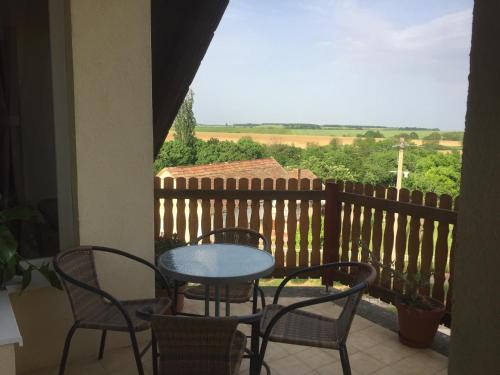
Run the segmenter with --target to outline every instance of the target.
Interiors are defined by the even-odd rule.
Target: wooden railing
[[[420,292],[446,303],[447,308],[446,323],[450,320],[453,264],[450,260],[455,247],[455,237],[458,201],[447,195],[439,197],[435,194],[401,189],[398,193],[395,188],[349,183],[327,183],[325,187],[320,180],[273,179],[202,179],[166,178],[162,181],[155,178],[155,237],[170,236],[175,233],[182,239],[189,241],[213,229],[238,226],[258,230],[269,239],[276,264],[274,277],[282,277],[300,268],[340,260],[367,261],[367,254],[360,251],[358,244],[361,238],[372,250],[373,255],[387,265],[393,264],[398,271],[407,271],[413,274],[433,272],[432,283]],[[387,271],[378,271],[377,281],[369,293],[388,302],[393,302],[395,294],[404,290],[404,286],[398,280],[392,279]],[[346,283],[351,281],[347,270],[339,277]],[[331,284],[327,276],[323,281]]]
[[[347,261],[367,261],[368,254],[359,248],[360,239],[372,250],[372,256],[381,261],[385,265],[394,267],[398,271],[415,275],[419,273],[421,277],[430,277],[430,283],[419,291],[423,295],[437,299],[446,305],[445,323],[450,324],[453,266],[453,255],[456,245],[455,239],[458,203],[458,197],[454,202],[448,194],[438,197],[435,193],[429,192],[424,194],[417,190],[410,193],[407,189],[396,190],[395,188],[348,183],[327,184],[326,194],[324,254],[324,262]],[[377,278],[369,293],[387,302],[393,302],[396,295],[404,291],[404,285],[399,279],[391,278],[390,271],[377,269]],[[346,270],[343,282],[349,282],[350,278]],[[326,283],[331,283],[327,276]]]

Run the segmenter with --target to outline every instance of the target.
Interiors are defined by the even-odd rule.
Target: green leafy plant
[[[41,221],[42,219],[38,211],[26,206],[19,206],[6,209],[0,211],[0,290],[5,289],[5,284],[17,275],[22,275],[21,292],[31,283],[33,271],[37,271],[44,276],[51,285],[56,288],[62,289],[61,283],[54,271],[50,269],[48,262],[38,266],[23,258],[18,252],[18,243],[9,225],[17,221]]]
[[[413,274],[406,271],[397,271],[392,265],[390,266],[384,264],[374,256],[372,252],[363,241],[359,241],[359,246],[361,247],[362,251],[368,254],[368,258],[370,263],[377,268],[379,267],[389,272],[393,278],[401,281],[404,286],[404,293],[399,296],[400,302],[412,307],[424,310],[431,310],[436,307],[433,300],[424,295],[420,294],[420,290],[430,285],[431,277],[435,274],[432,272],[424,273],[420,272]]]

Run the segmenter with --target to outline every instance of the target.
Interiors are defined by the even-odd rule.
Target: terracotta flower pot
[[[416,348],[426,348],[430,346],[437,331],[440,322],[445,312],[445,308],[443,304],[436,300],[430,300],[435,307],[431,310],[424,310],[396,301],[396,307],[398,312],[399,330],[399,336],[400,342],[408,346]]]
[[[184,304],[184,291],[187,285],[183,285],[178,288],[178,291],[176,305],[176,309],[179,313],[183,310]],[[168,295],[167,290],[162,288],[156,288],[156,297],[158,298],[163,297],[167,297]]]

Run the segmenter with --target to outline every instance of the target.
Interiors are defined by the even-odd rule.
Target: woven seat
[[[301,345],[337,349],[339,348],[336,320],[313,313],[300,310],[294,310],[284,315],[274,326],[268,339],[272,341]],[[260,328],[262,336],[263,335],[272,318],[285,307],[283,305],[268,305],[264,308]]]
[[[268,240],[262,235],[254,230],[243,228],[225,228],[211,231],[202,235],[193,241],[190,245],[195,245],[199,243],[234,244],[244,245],[254,247],[266,251],[270,251]],[[253,288],[253,282],[244,282],[229,285],[229,302],[234,303],[244,303],[250,300]],[[187,287],[184,293],[185,297],[198,300],[205,300],[205,286],[201,285]],[[226,289],[224,285],[219,288],[220,294],[220,300],[226,302]],[[209,290],[209,296],[210,300],[215,300],[215,289],[212,285]],[[259,291],[262,297],[263,293]]]
[[[234,317],[217,318],[211,317],[192,317],[151,315],[151,322],[158,345],[159,349],[160,375],[170,374],[183,375],[233,375],[238,374],[246,344],[246,336],[241,332],[237,330],[238,319]]]
[[[136,336],[136,332],[145,330],[150,328],[150,322],[136,318],[136,310],[145,309],[158,314],[166,313],[171,303],[170,298],[143,299],[123,301],[119,301],[110,294],[100,288],[99,280],[96,270],[94,252],[100,252],[109,253],[124,257],[147,266],[155,272],[157,276],[168,289],[168,284],[164,277],[154,265],[136,256],[116,249],[96,246],[87,246],[74,248],[61,253],[54,257],[54,269],[61,278],[70,301],[74,319],[74,323],[67,334],[60,366],[59,374],[63,375],[72,338],[77,328],[102,330],[98,359],[102,359],[104,352],[107,331],[129,332],[133,351],[139,375],[144,374],[141,358]]]
[[[104,305],[100,305],[93,315],[86,319],[81,321],[79,325],[83,328],[100,329],[106,329],[116,331],[128,331],[129,329],[126,321],[122,312],[112,304],[108,303]],[[150,299],[123,301],[120,302],[130,317],[135,331],[142,331],[150,328],[150,323],[146,321],[136,318],[136,310],[148,309],[157,314],[165,314],[170,307],[170,299],[166,298],[161,298],[159,299]]]

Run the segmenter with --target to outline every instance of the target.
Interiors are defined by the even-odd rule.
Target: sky
[[[191,86],[195,94],[194,110],[198,123],[208,124],[276,122],[430,127],[445,130],[463,130],[467,95],[473,0],[231,0]]]

